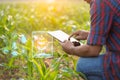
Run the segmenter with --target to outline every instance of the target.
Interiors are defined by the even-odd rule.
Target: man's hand
[[[72,42],[68,41],[63,41],[65,42],[61,43],[61,45],[63,49],[67,54],[74,55],[81,57],[89,57],[98,56],[101,50],[102,46],[96,46],[98,45],[94,46],[90,45],[86,45],[76,46],[78,47],[74,46],[74,44]]]
[[[80,31],[73,32],[68,39],[69,41],[70,39],[70,38],[74,36],[77,40],[86,40],[88,36],[89,32],[82,30],[78,30]]]
[[[64,51],[69,54],[72,55],[73,54],[72,51],[73,51],[72,48],[75,47],[73,43],[69,41],[65,40],[67,41],[65,41],[61,43],[60,43],[63,49],[63,51]]]
[[[67,54],[74,55],[81,57],[91,57],[98,56],[102,48],[102,46],[96,45],[87,45],[87,44],[79,46],[75,46],[74,43],[70,42],[70,38],[73,36],[75,36],[76,39],[81,40],[86,40],[88,36],[89,32],[85,31],[77,31],[73,33],[72,33],[69,38],[68,41],[63,41],[65,42],[61,43],[61,45],[63,49]]]

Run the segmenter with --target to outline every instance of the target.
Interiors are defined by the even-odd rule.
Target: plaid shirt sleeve
[[[91,8],[90,12],[91,16],[91,26],[90,33],[88,37],[87,44],[90,45],[102,45],[106,44],[106,40],[111,27],[113,15],[111,10],[112,9],[108,7],[103,0],[92,0],[91,4]]]

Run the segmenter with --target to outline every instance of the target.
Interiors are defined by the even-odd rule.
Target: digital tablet
[[[63,41],[68,40],[69,36],[68,34],[60,30],[55,30],[57,31],[48,31],[48,35],[49,34],[61,42],[65,42]],[[79,41],[72,37],[71,39],[70,37],[70,41],[75,45],[73,46],[78,46],[82,45]]]
[[[66,39],[67,41],[69,37],[70,36],[61,30],[57,30],[55,31],[48,31],[48,35],[49,34],[60,41],[60,42],[64,42]],[[73,42],[80,42],[74,38],[71,38],[70,41]]]

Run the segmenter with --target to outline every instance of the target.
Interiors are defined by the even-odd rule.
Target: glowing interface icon
[[[37,54],[52,54],[53,52],[53,37],[48,34],[47,31],[33,31],[32,34],[32,48],[34,53]]]

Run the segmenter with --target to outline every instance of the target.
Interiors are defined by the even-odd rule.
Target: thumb
[[[58,42],[61,44],[59,45],[64,45],[64,43],[68,40],[66,40],[62,42]]]
[[[63,42],[59,42],[61,46],[62,44],[63,46]]]

